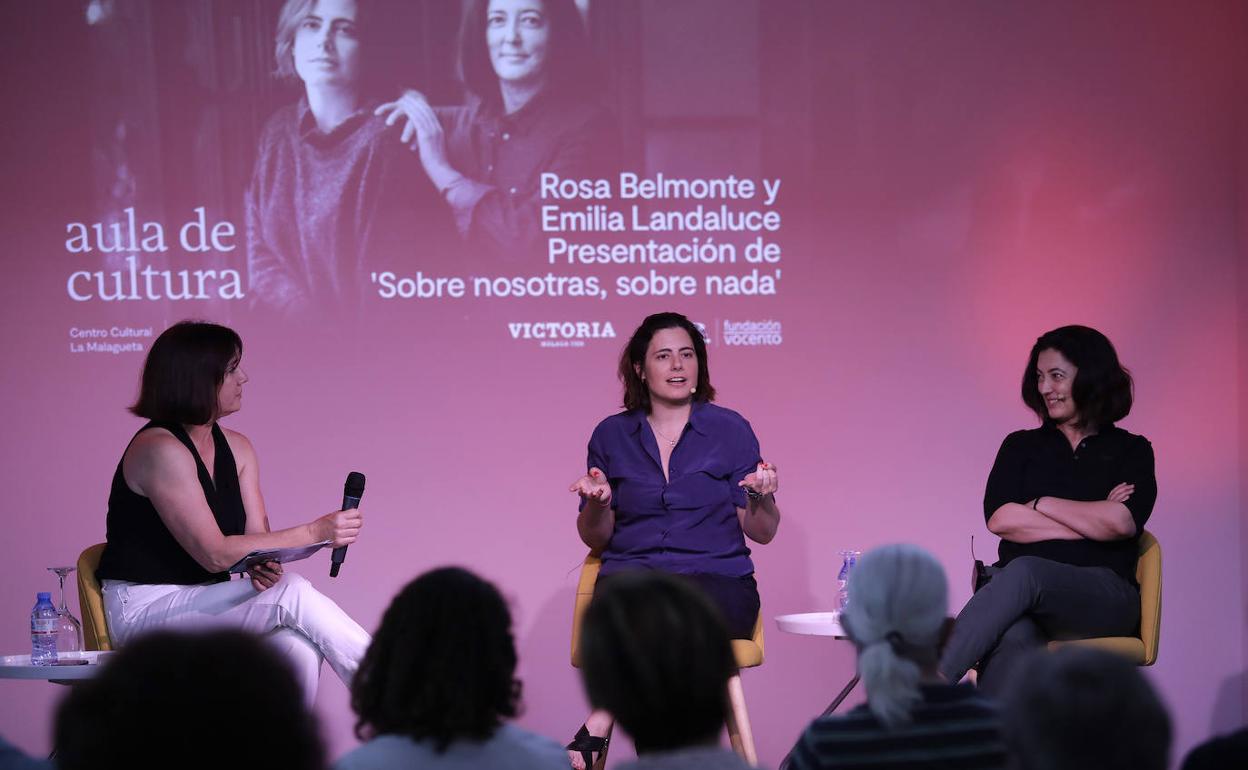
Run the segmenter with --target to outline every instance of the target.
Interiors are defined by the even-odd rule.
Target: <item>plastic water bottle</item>
[[[38,592],[37,601],[31,613],[31,661],[33,665],[54,665],[57,661],[57,640],[58,612],[51,600],[51,592]]]
[[[849,585],[851,573],[861,552],[854,550],[845,550],[840,552],[843,558],[843,562],[838,574],[837,583],[838,587],[837,598],[837,610],[842,613],[847,609],[849,600]]]

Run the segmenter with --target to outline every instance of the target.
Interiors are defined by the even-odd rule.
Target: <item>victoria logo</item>
[[[508,322],[507,327],[512,339],[538,340],[543,347],[579,347],[584,345],[586,340],[604,338],[616,338],[616,333],[610,321],[543,321],[525,322]]]

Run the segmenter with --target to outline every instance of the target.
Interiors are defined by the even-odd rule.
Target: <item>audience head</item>
[[[1102,650],[1068,646],[1052,654],[1042,649],[1025,659],[1011,677],[1002,701],[1004,737],[1019,770],[1164,770],[1168,765],[1171,731],[1168,715],[1157,695],[1135,665],[1121,657]]]
[[[1075,368],[1074,379],[1069,392],[1074,405],[1076,424],[1096,428],[1112,424],[1126,417],[1130,411],[1133,400],[1131,376],[1119,361],[1115,348],[1104,334],[1087,326],[1069,325],[1050,331],[1039,337],[1033,347],[1022,379],[1021,390],[1023,402],[1038,415],[1042,422],[1054,421],[1049,406],[1039,390],[1037,375],[1041,353],[1053,350]]]
[[[481,740],[490,737],[505,718],[517,715],[521,687],[515,676],[517,660],[508,606],[494,585],[461,568],[447,567],[424,573],[402,589],[389,606],[353,681],[352,705],[358,717],[356,731],[361,738],[384,734],[404,735],[418,741],[431,740],[439,753],[457,739]]]
[[[232,367],[236,367],[242,353],[242,342],[235,330],[213,323],[187,320],[174,324],[159,335],[148,352],[142,374],[139,399],[129,411],[150,420],[192,425],[205,425],[219,417],[221,387]]]
[[[1228,734],[1218,735],[1193,748],[1184,759],[1181,765],[1181,770],[1219,770],[1236,767],[1248,767],[1248,726]]]
[[[171,767],[217,769],[235,766],[281,767],[296,770],[318,770],[325,766],[325,757],[314,717],[305,709],[303,694],[287,661],[260,638],[237,631],[198,633],[158,631],[139,638],[109,656],[96,677],[74,686],[59,707],[54,731],[60,770],[96,770],[100,768]]]
[[[728,709],[727,682],[737,670],[729,635],[717,611],[698,589],[677,576],[648,571],[617,574],[599,586],[585,615],[580,639],[583,679],[591,706],[610,712],[632,738],[639,753],[651,753],[716,742]]]
[[[932,555],[917,546],[899,544],[879,547],[869,552],[859,560],[852,574],[850,586],[851,598],[842,622],[858,650],[858,669],[866,690],[869,709],[886,728],[910,723],[912,707],[922,699],[919,684],[921,675],[936,665],[947,616],[947,583],[943,568]]]

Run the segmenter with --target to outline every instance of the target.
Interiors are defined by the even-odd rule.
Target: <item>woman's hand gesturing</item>
[[[739,486],[758,495],[774,494],[778,489],[778,472],[775,465],[765,462],[759,462],[755,471],[747,475],[739,482]]]
[[[612,498],[612,492],[611,487],[604,474],[600,469],[594,467],[589,470],[587,474],[578,479],[569,487],[569,491],[575,492],[588,501],[596,502],[603,506],[609,506]]]

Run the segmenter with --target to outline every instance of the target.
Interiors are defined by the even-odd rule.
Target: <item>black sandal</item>
[[[572,740],[565,748],[571,751],[576,751],[580,753],[585,763],[586,770],[593,770],[595,753],[600,755],[606,751],[609,741],[608,737],[594,736],[590,734],[586,725],[582,724]]]

